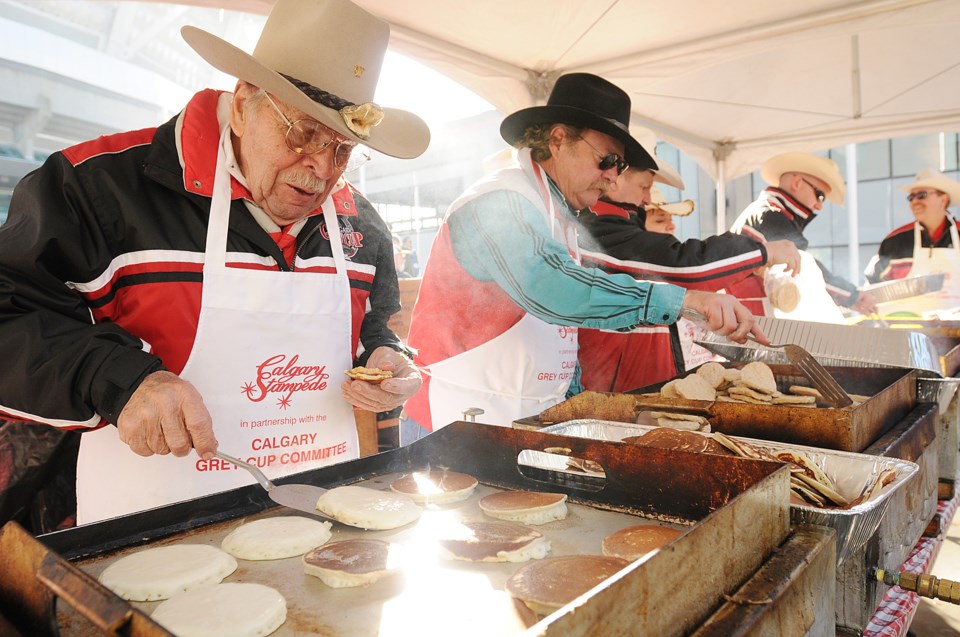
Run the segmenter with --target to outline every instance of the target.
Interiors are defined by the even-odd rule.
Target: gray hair
[[[551,154],[549,146],[552,128],[560,125],[571,140],[579,139],[583,130],[567,124],[557,122],[545,124],[533,124],[525,129],[522,136],[514,145],[518,148],[530,148],[532,159],[538,163],[550,158]]]

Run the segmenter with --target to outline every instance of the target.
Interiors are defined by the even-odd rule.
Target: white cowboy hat
[[[650,191],[651,202],[645,206],[645,210],[658,209],[676,216],[686,216],[692,213],[694,209],[694,204],[693,200],[689,199],[674,203],[667,203],[660,189],[656,185],[652,185]]]
[[[654,172],[654,181],[668,185],[681,190],[685,190],[685,185],[680,175],[674,167],[654,154],[654,158],[657,163],[657,168]]]
[[[218,70],[263,89],[344,136],[391,156],[402,158],[416,157],[426,149],[430,139],[429,129],[422,119],[407,111],[378,107],[373,100],[389,38],[390,25],[346,0],[278,0],[268,18],[252,55],[201,29],[185,25],[181,30],[182,37],[197,53]]]
[[[915,181],[911,184],[899,187],[900,190],[909,193],[914,189],[921,188],[929,188],[943,192],[947,194],[949,198],[949,204],[951,205],[960,203],[960,183],[943,175],[940,171],[932,168],[923,168],[916,175]]]
[[[634,124],[630,126],[630,131],[633,137],[639,141],[643,148],[647,150],[657,164],[656,168],[650,170],[654,173],[654,181],[682,190],[685,190],[685,185],[680,175],[673,166],[662,159],[656,154],[657,144],[657,137],[655,132],[651,129]]]
[[[794,172],[809,175],[820,179],[829,186],[830,192],[825,195],[828,200],[839,205],[843,204],[845,196],[845,185],[836,163],[828,158],[817,156],[802,152],[787,152],[768,159],[761,167],[761,176],[770,186],[777,186],[783,173]]]

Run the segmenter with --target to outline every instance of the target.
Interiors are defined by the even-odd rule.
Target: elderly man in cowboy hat
[[[386,322],[400,307],[389,232],[371,205],[342,178],[360,143],[396,157],[415,157],[426,149],[430,132],[419,117],[372,103],[389,36],[388,25],[346,0],[278,0],[251,55],[200,29],[184,26],[183,37],[208,63],[239,79],[234,93],[201,90],[170,122],[154,128],[102,137],[55,153],[40,169],[25,177],[13,195],[8,223],[0,231],[0,416],[83,431],[77,478],[79,522],[89,522],[250,483],[249,475],[212,455],[219,449],[252,462],[273,478],[358,456],[353,407],[379,411],[393,409],[418,390],[421,378]],[[341,379],[356,362],[394,372],[379,385]]]
[[[944,285],[938,293],[924,295],[906,300],[881,304],[881,312],[908,311],[917,314],[960,307],[960,244],[957,221],[948,211],[948,206],[960,203],[960,183],[931,168],[924,168],[918,172],[913,182],[899,188],[904,191],[915,221],[894,230],[883,239],[878,251],[866,268],[865,274],[870,283],[936,273],[946,274]]]
[[[675,228],[671,217],[688,215],[695,209],[692,199],[668,204],[654,181],[681,189],[685,186],[679,174],[663,160],[656,158],[658,165],[655,171],[630,168],[619,177],[615,186],[594,206],[578,215],[581,224],[580,243],[584,263],[611,273],[626,273],[638,279],[670,283],[693,290],[717,291],[748,276],[757,268],[769,263],[784,263],[791,267],[799,267],[799,252],[790,241],[776,241],[764,244],[748,237],[727,233],[702,240],[681,241],[671,234]],[[626,391],[673,378],[684,373],[687,367],[680,335],[694,328],[686,318],[671,325],[641,326],[629,332],[583,329],[579,331],[581,376],[583,388],[598,391]]]
[[[412,317],[409,341],[425,374],[425,389],[404,406],[410,418],[431,431],[460,418],[467,407],[483,409],[483,421],[508,426],[514,419],[537,413],[564,399],[569,389],[577,390],[577,327],[631,330],[638,325],[673,323],[684,306],[706,313],[712,328],[740,341],[755,330],[753,316],[733,298],[640,281],[624,275],[610,275],[579,265],[576,213],[591,206],[614,185],[619,174],[632,165],[641,170],[656,168],[653,159],[629,133],[630,99],[621,89],[596,75],[577,73],[559,77],[546,105],[524,109],[505,118],[500,129],[505,141],[520,148],[515,164],[494,173],[475,184],[451,206],[432,248]]]
[[[792,273],[776,272],[779,277],[796,275],[790,283],[800,291],[800,302],[788,308],[772,306],[764,287],[764,276],[747,278],[727,289],[740,298],[756,313],[800,320],[841,323],[844,318],[838,306],[849,307],[861,313],[876,311],[876,303],[869,293],[859,291],[854,284],[833,273],[806,251],[809,243],[802,232],[815,218],[827,200],[839,205],[844,201],[845,187],[837,165],[831,159],[800,152],[788,152],[770,158],[761,166],[761,175],[769,186],[739,216],[732,226],[733,231],[762,241],[789,240],[801,251],[801,269]]]

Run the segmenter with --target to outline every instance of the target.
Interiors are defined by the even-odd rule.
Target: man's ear
[[[565,142],[569,141],[567,131],[564,125],[560,124],[556,124],[551,128],[549,141],[552,152],[554,148],[558,149]]]
[[[240,80],[237,84],[234,91],[234,97],[231,104],[230,121],[232,131],[234,135],[241,136],[247,124],[246,109],[248,100],[258,89],[254,86],[244,81]]]

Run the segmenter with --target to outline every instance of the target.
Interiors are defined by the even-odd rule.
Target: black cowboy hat
[[[545,106],[528,107],[506,117],[501,124],[500,133],[504,140],[513,145],[522,138],[525,130],[531,125],[561,123],[581,128],[588,128],[608,135],[622,142],[625,147],[625,160],[632,168],[657,170],[657,163],[638,141],[631,136],[629,129],[631,106],[630,98],[623,90],[601,77],[586,73],[570,73],[558,78]]]

